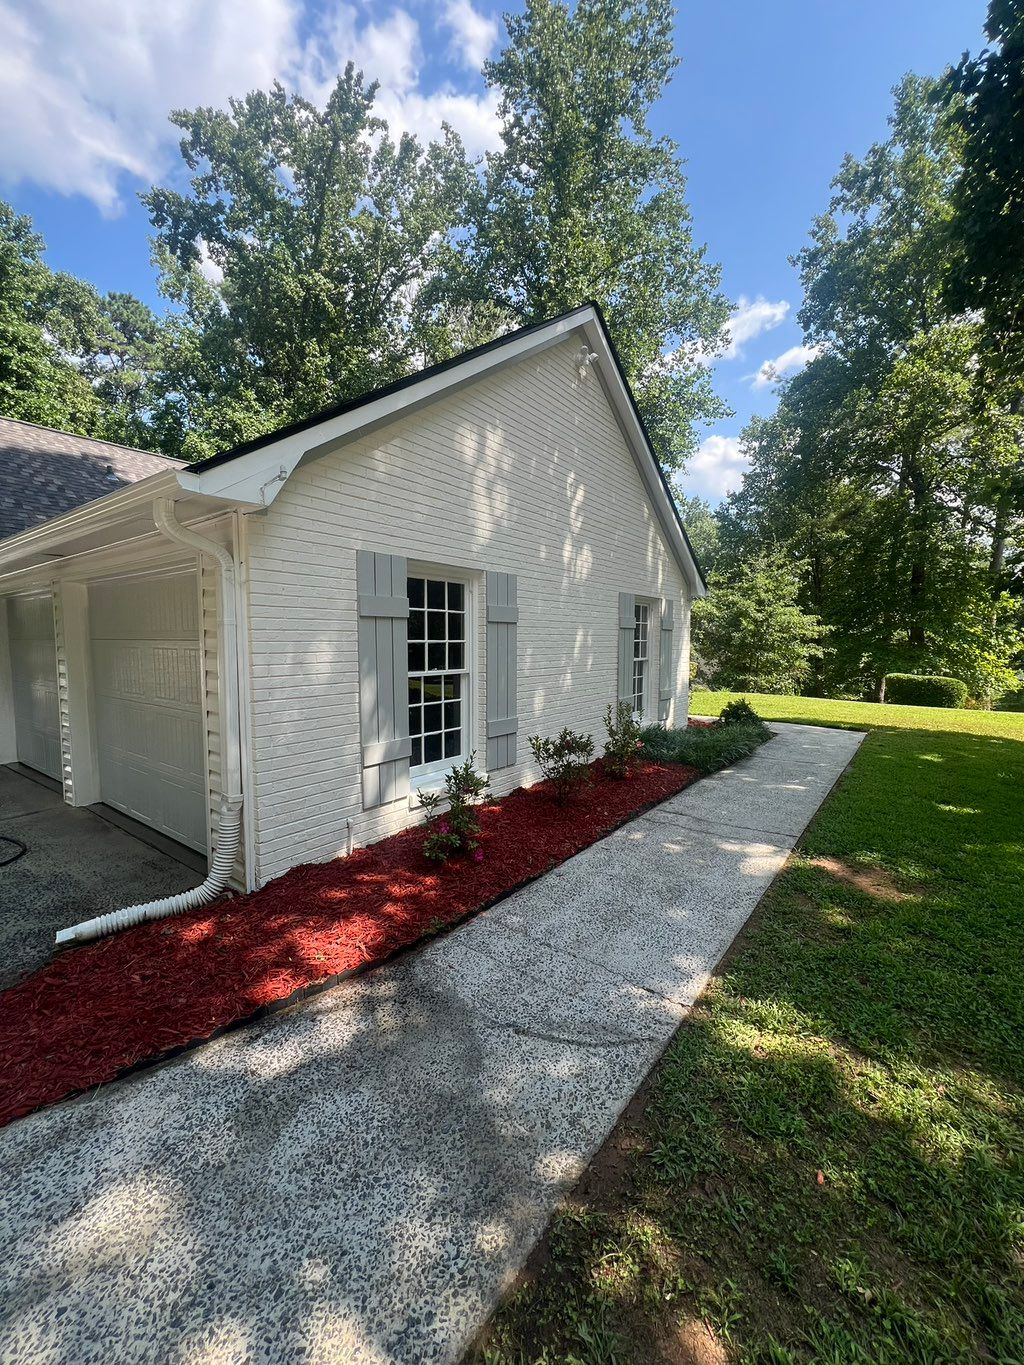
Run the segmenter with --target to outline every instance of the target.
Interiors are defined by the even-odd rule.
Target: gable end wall
[[[663,538],[638,473],[596,374],[578,374],[578,343],[569,341],[471,384],[457,393],[338,450],[300,464],[267,512],[246,518],[251,644],[251,712],[258,876],[261,884],[299,862],[327,859],[384,836],[420,818],[407,799],[366,813],[360,807],[356,555],[358,548],[407,556],[409,560],[469,572],[474,589],[472,734],[479,768],[485,758],[484,575],[489,569],[518,576],[518,763],[492,775],[497,795],[537,779],[526,737],[557,733],[564,725],[593,733],[600,754],[605,707],[616,698],[619,591],[676,599],[674,724],[686,716],[689,607],[684,579]],[[659,631],[652,619],[650,676],[656,702]]]

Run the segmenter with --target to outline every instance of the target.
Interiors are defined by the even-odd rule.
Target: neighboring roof
[[[0,416],[0,540],[8,538],[155,473],[180,467],[182,462],[98,439],[85,437]]]
[[[205,483],[203,475],[284,442],[294,447],[293,438],[322,425],[366,411],[367,422],[373,422],[375,414],[370,409],[388,407],[392,414],[398,409],[415,404],[421,392],[432,387],[440,378],[462,368],[479,370],[479,361],[491,356],[496,364],[502,351],[519,350],[532,339],[543,342],[545,333],[555,340],[560,339],[573,327],[596,323],[617,381],[658,482],[675,530],[680,534],[695,577],[698,593],[707,590],[706,580],[678,512],[674,496],[658,459],[599,304],[590,301],[554,318],[526,326],[385,385],[325,409],[188,466],[187,476],[182,485],[197,490]],[[280,473],[272,476],[271,500],[292,470],[282,463]],[[387,403],[392,399],[407,392],[406,402]],[[229,492],[227,484],[220,490],[223,496]],[[355,428],[358,419],[344,425]],[[266,485],[259,491],[266,498]]]

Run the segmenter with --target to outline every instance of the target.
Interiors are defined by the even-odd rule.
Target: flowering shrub
[[[564,727],[557,737],[544,739],[539,736],[530,736],[528,741],[535,760],[540,767],[544,778],[553,785],[558,802],[568,802],[577,792],[580,787],[591,780],[590,764],[594,750],[593,736],[576,733]]]
[[[488,791],[489,783],[484,775],[476,772],[473,766],[475,755],[470,755],[464,764],[455,766],[446,774],[444,792],[420,792],[420,802],[426,814],[427,833],[423,846],[423,853],[429,859],[445,863],[454,853],[467,852],[476,861],[482,861],[483,856],[475,837],[481,832],[474,804]],[[440,813],[440,805],[447,800],[447,812]]]
[[[640,757],[644,748],[641,736],[641,728],[629,703],[620,701],[614,711],[610,704],[606,710],[605,723],[608,739],[604,747],[605,770],[612,776],[623,779],[627,776],[630,764]]]

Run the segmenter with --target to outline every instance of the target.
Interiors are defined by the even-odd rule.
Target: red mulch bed
[[[68,1096],[108,1081],[132,1067],[182,1049],[320,982],[378,963],[433,932],[491,904],[607,834],[631,816],[689,786],[700,774],[682,766],[641,762],[625,782],[607,778],[596,763],[594,783],[581,801],[569,807],[557,805],[544,783],[480,808],[482,862],[459,858],[441,867],[422,856],[423,829],[417,826],[339,860],[296,867],[257,892],[172,918],[145,924],[66,952],[0,996],[0,1125]]]

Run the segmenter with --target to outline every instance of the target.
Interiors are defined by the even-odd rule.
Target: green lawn
[[[766,717],[869,729],[854,764],[816,820],[723,969],[656,1069],[649,1087],[556,1224],[530,1278],[499,1312],[481,1356],[488,1361],[607,1362],[627,1361],[904,1362],[1024,1362],[1024,716],[758,696],[754,705]],[[728,697],[703,693],[693,698],[694,713],[716,713]]]

